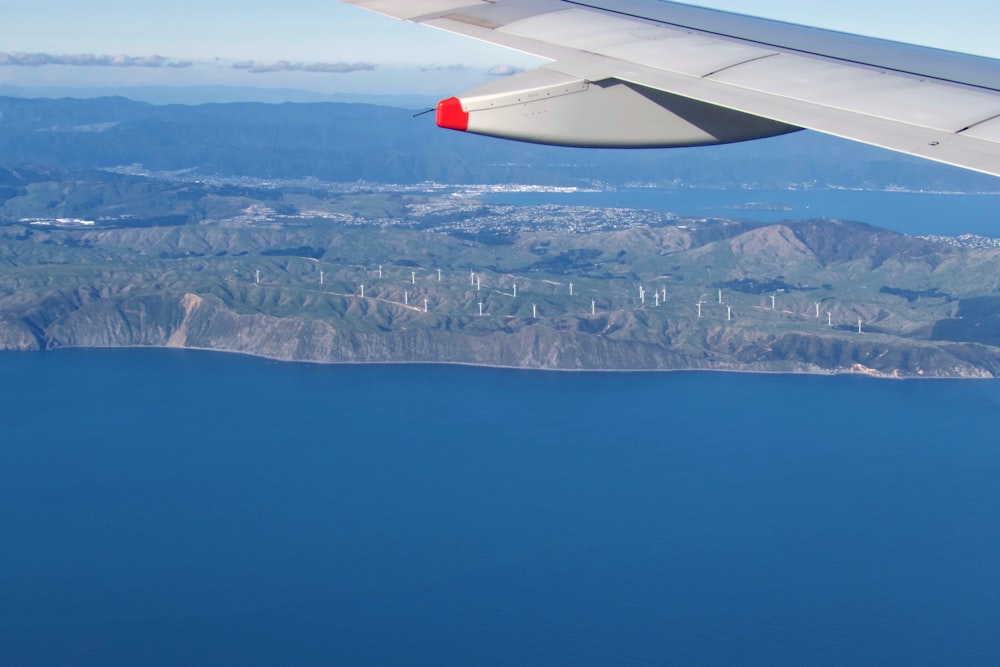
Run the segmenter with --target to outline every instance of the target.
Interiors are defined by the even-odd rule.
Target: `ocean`
[[[193,351],[133,349],[0,353],[0,665],[88,665],[991,665],[1000,664],[1000,383],[993,381],[891,381],[866,378],[705,373],[558,373],[441,366],[318,366]]]

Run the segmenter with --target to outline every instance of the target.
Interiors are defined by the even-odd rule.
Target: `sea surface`
[[[439,366],[318,366],[201,352],[133,349],[0,354],[0,661],[1,665],[767,665],[999,665],[1000,655],[1000,383],[993,381],[888,381],[869,378],[692,373],[556,373]]]
[[[670,212],[683,217],[717,217],[769,222],[813,218],[828,218],[863,222],[910,235],[934,234],[952,236],[970,233],[1000,239],[1000,194],[954,194],[925,192],[825,189],[773,190],[633,188],[607,192],[519,192],[491,194],[482,198],[493,203],[524,205],[554,204],[573,206],[636,208]]]

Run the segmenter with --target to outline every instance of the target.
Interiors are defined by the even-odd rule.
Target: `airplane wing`
[[[572,146],[637,147],[691,146],[754,139],[806,128],[990,174],[1000,175],[1000,61],[981,57],[801,26],[662,0],[342,0],[360,7],[539,56],[550,63],[441,102],[436,112],[439,126],[517,140]]]

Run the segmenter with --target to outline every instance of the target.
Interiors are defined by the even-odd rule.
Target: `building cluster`
[[[947,244],[962,248],[975,249],[991,249],[1000,248],[1000,239],[970,234],[962,234],[957,236],[928,235],[917,237],[928,241]]]

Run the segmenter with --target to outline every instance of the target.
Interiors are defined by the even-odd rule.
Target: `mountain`
[[[702,369],[825,373],[850,372],[899,377],[990,377],[1000,374],[1000,249],[964,247],[901,235],[858,223],[806,220],[767,225],[723,220],[635,220],[629,210],[589,234],[576,230],[579,208],[524,207],[525,225],[498,237],[476,238],[492,225],[488,205],[473,218],[454,219],[466,204],[428,194],[334,198],[309,213],[282,214],[245,192],[229,199],[210,189],[202,199],[217,201],[214,214],[181,224],[136,226],[127,220],[89,225],[75,220],[10,222],[0,227],[0,349],[47,349],[74,346],[174,346],[238,352],[286,360],[325,362],[439,362],[553,369],[651,370]],[[421,223],[421,210],[440,212]]]
[[[41,98],[56,99],[67,98],[86,99],[108,97],[123,97],[131,100],[160,105],[174,104],[195,105],[214,103],[231,103],[254,102],[277,104],[286,102],[301,103],[314,103],[323,102],[372,104],[410,109],[425,109],[436,104],[436,98],[423,95],[403,94],[385,94],[323,93],[299,89],[250,87],[215,85],[193,86],[119,86],[115,87],[47,86],[26,86],[0,85],[0,96],[22,98]]]
[[[842,220],[804,220],[765,224],[714,218],[681,219],[669,213],[571,206],[507,206],[442,194],[433,183],[619,184],[654,181],[664,187],[885,187],[995,190],[995,180],[808,133],[731,146],[673,151],[592,151],[531,146],[442,131],[406,110],[360,104],[223,104],[160,106],[117,98],[44,100],[0,99],[0,349],[46,349],[73,346],[170,346],[232,351],[280,359],[321,362],[443,362],[554,369],[702,369],[829,373],[851,372],[900,377],[993,377],[1000,371],[1000,251],[991,240],[921,239]]]
[[[303,104],[226,103],[197,105],[155,105],[116,97],[89,99],[31,99],[0,97],[0,165],[34,165],[83,170],[138,164],[149,170],[280,179],[310,178],[333,182],[417,183],[428,180],[453,183],[621,184],[650,183],[679,187],[745,187],[830,186],[880,188],[892,187],[962,191],[992,191],[998,188],[993,178],[807,132],[761,141],[707,148],[662,150],[589,150],[533,146],[439,130],[429,115],[414,118],[411,110],[364,104],[315,103]]]

